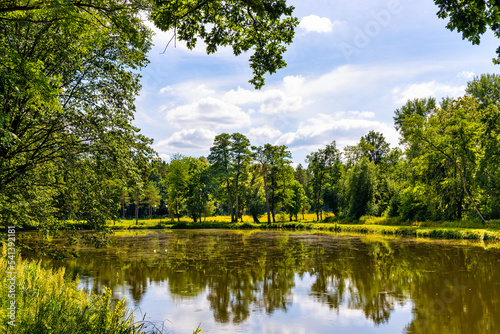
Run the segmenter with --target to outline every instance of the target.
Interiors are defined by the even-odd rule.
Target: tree
[[[266,205],[267,219],[268,224],[271,224],[271,218],[270,211],[269,198],[267,182],[267,175],[270,167],[269,166],[270,161],[268,153],[270,149],[270,145],[266,143],[265,147],[259,146],[260,147],[252,146],[253,153],[252,156],[254,161],[260,165],[260,170],[262,174],[265,196]]]
[[[208,160],[211,164],[212,169],[215,175],[223,180],[226,184],[226,188],[228,199],[228,203],[230,210],[231,221],[234,222],[233,200],[232,193],[232,188],[230,183],[230,179],[232,175],[231,171],[232,167],[231,162],[231,137],[228,133],[224,133],[215,137],[213,146],[210,149],[210,155],[208,156]]]
[[[208,157],[208,161],[212,164],[212,169],[216,176],[226,183],[225,190],[227,192],[228,202],[232,222],[237,222],[240,210],[239,205],[239,198],[241,190],[240,180],[246,177],[246,172],[250,159],[251,153],[249,149],[250,143],[248,139],[243,135],[239,133],[234,133],[231,135],[224,133],[215,137],[214,144],[210,149],[211,153]]]
[[[480,186],[484,191],[483,200],[482,200],[485,213],[490,219],[496,219],[500,218],[500,169],[497,167],[500,166],[500,111],[498,105],[500,101],[500,76],[494,74],[492,75],[483,75],[468,83],[466,90],[467,94],[478,99],[479,116],[479,120],[484,126],[484,131],[479,137],[479,142],[482,154],[478,159],[478,170],[475,177]]]
[[[373,198],[375,187],[375,165],[367,157],[363,157],[352,169],[349,178],[349,216],[358,219],[363,215],[365,215],[368,211],[368,206]]]
[[[167,177],[165,180],[167,188],[168,196],[168,202],[169,210],[176,215],[180,222],[180,211],[182,210],[186,197],[188,177],[186,161],[183,156],[179,154],[175,154],[172,158],[168,170]]]
[[[246,205],[248,210],[248,213],[252,216],[254,223],[259,223],[259,216],[267,212],[266,209],[266,205],[265,196],[263,196],[263,176],[260,171],[261,166],[255,164],[250,167],[250,175],[247,186],[247,191],[248,193],[246,197],[247,201]]]
[[[440,198],[441,207],[438,211],[453,209],[453,219],[460,219],[463,213],[464,197],[466,197],[478,215],[484,222],[484,218],[476,200],[477,192],[477,187],[474,177],[476,172],[478,159],[482,153],[478,151],[479,145],[484,134],[484,124],[481,120],[479,105],[479,101],[472,97],[465,97],[455,100],[444,99],[440,107],[429,109],[424,113],[407,113],[403,118],[401,112],[396,111],[397,117],[401,120],[399,124],[403,137],[403,142],[410,143],[410,150],[419,154],[412,153],[409,158],[424,166],[428,166],[429,173],[425,173],[423,178],[428,185],[433,185],[435,197]],[[434,183],[430,176],[438,176]]]
[[[186,207],[194,222],[201,218],[207,210],[207,206],[209,201],[210,191],[210,181],[208,168],[209,168],[208,162],[204,157],[198,158],[186,157],[187,177],[186,202],[185,200]]]
[[[299,163],[295,169],[294,174],[294,178],[304,187],[305,187],[308,180],[308,177],[307,172],[302,165],[302,164]]]
[[[273,203],[273,208],[276,208],[279,204],[281,208],[279,211],[286,212],[292,195],[290,186],[294,180],[294,172],[293,167],[290,166],[292,162],[291,159],[292,157],[290,152],[285,145],[273,146],[272,166],[269,178],[272,180],[272,192],[276,199]],[[274,219],[274,213],[273,215],[273,221]]]
[[[50,201],[63,192],[64,184],[46,182],[55,171],[49,169],[58,166],[63,174],[64,162],[69,156],[79,159],[95,159],[95,164],[74,164],[86,168],[95,167],[110,179],[125,178],[131,155],[142,155],[151,159],[150,140],[138,134],[138,129],[132,126],[134,99],[140,89],[138,71],[147,64],[146,55],[150,48],[151,32],[144,23],[143,17],[146,13],[158,28],[165,30],[174,29],[177,37],[188,42],[188,47],[194,47],[198,37],[204,40],[210,53],[216,51],[217,47],[231,45],[236,55],[254,48],[249,60],[255,73],[251,81],[258,88],[262,87],[265,73],[272,73],[286,65],[282,56],[293,37],[297,19],[291,17],[293,7],[286,6],[285,1],[250,0],[238,1],[225,1],[77,0],[49,0],[45,1],[5,1],[0,4],[0,55],[1,61],[0,72],[0,215],[22,222],[21,218],[38,219],[49,216],[57,208]],[[26,182],[49,195],[39,210],[31,210],[32,198],[24,191]],[[104,161],[109,162],[106,169],[101,168]],[[94,215],[98,219],[103,224],[102,216]]]
[[[294,215],[296,222],[298,219],[298,214],[302,212],[303,210],[306,195],[304,189],[298,180],[293,180],[290,186],[292,195],[291,198],[290,203],[288,207],[288,212],[290,215],[290,219],[291,221]]]
[[[144,192],[144,199],[146,203],[148,206],[149,219],[152,219],[153,208],[157,207],[160,203],[160,198],[161,200],[160,194],[158,189],[154,183],[150,181],[147,185]]]
[[[378,164],[382,162],[384,157],[389,153],[389,144],[385,140],[383,134],[372,130],[365,136],[362,136],[358,145],[354,146],[346,146],[344,149],[344,154],[347,159],[347,165],[352,166],[363,157],[367,157],[369,160]]]
[[[293,180],[293,168],[290,167],[291,162],[291,154],[285,145],[281,145],[277,146],[269,144],[266,144],[262,150],[263,159],[261,163],[263,173],[265,173],[265,184],[267,191],[266,196],[273,222],[275,222],[275,214],[278,207],[281,203],[282,210],[286,210],[286,205],[288,194],[287,192],[289,183]]]
[[[218,46],[231,46],[236,56],[253,48],[253,53],[250,57],[250,66],[253,70],[254,77],[249,81],[257,88],[261,88],[264,84],[264,74],[268,72],[272,74],[286,65],[282,55],[286,50],[285,45],[291,43],[294,36],[294,30],[298,23],[296,18],[291,17],[294,7],[286,5],[286,0],[271,1],[267,0],[238,0],[224,1],[220,0],[202,1],[179,1],[161,0],[155,2],[150,17],[157,27],[165,31],[172,29],[176,29],[178,38],[187,42],[187,46],[192,49],[197,44],[197,38],[201,38],[207,44],[207,54],[216,52]],[[206,28],[211,24],[211,30]]]
[[[151,152],[147,147],[151,141],[137,134],[138,130],[131,125],[134,110],[133,99],[139,93],[138,75],[131,72],[147,64],[145,53],[150,44],[149,33],[137,15],[131,16],[126,25],[137,34],[133,41],[126,38],[112,20],[97,9],[89,8],[85,11],[59,7],[57,3],[37,3],[31,8],[29,2],[18,3],[10,2],[1,6],[0,56],[2,60],[0,71],[0,193],[2,204],[0,210],[11,216],[8,197],[30,202],[29,198],[24,198],[24,181],[31,180],[32,188],[44,189],[51,188],[56,192],[61,192],[70,180],[64,183],[42,181],[50,175],[49,166],[70,177],[73,173],[66,173],[65,168],[82,168],[81,172],[100,173],[102,180],[94,182],[88,177],[73,181],[81,184],[85,180],[91,182],[84,187],[95,197],[85,199],[86,204],[98,199],[98,194],[106,194],[99,190],[105,181],[124,177],[124,171],[130,166],[131,156],[136,154],[148,156]],[[104,224],[106,216],[98,212],[100,205],[86,211],[79,211],[84,219],[95,226]],[[26,213],[37,220],[42,219],[43,211]],[[82,200],[81,206],[88,193],[78,193]],[[64,161],[71,161],[71,167],[63,165]],[[43,210],[52,210],[53,202]]]
[[[124,186],[123,186],[120,193],[120,200],[122,208],[122,219],[125,219],[125,213],[127,205],[129,204],[130,198],[128,189]]]
[[[376,164],[378,164],[382,162],[384,158],[389,152],[389,144],[385,140],[383,134],[375,131],[371,130],[367,135],[362,137],[359,144],[361,151],[368,159]]]
[[[498,9],[498,2],[495,0],[468,1],[452,0],[434,0],[439,9],[437,14],[439,18],[445,19],[449,17],[449,21],[446,27],[451,30],[456,30],[462,33],[463,39],[467,39],[474,44],[479,44],[481,36],[485,33],[487,29],[491,29],[496,37],[500,37],[500,12]],[[500,46],[497,50],[497,59],[493,59],[494,63],[498,64],[500,60]]]
[[[250,152],[249,148],[250,144],[249,140],[243,135],[239,133],[233,133],[231,136],[231,145],[230,154],[232,165],[232,174],[234,175],[235,189],[235,215],[234,222],[237,222],[238,220],[239,209],[238,204],[240,188],[239,183],[242,175],[245,175],[245,172],[250,160]]]
[[[327,145],[325,149],[321,149],[307,156],[306,161],[308,164],[308,169],[311,173],[310,186],[312,190],[312,202],[318,221],[322,219],[323,203],[323,199],[325,191],[325,185],[328,184],[332,187],[336,184],[340,177],[340,168],[341,164],[339,151],[336,147],[335,140],[332,143]]]

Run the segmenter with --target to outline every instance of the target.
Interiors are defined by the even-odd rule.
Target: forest
[[[309,154],[304,164],[294,164],[289,150],[286,146],[269,144],[259,147],[252,146],[248,139],[240,133],[222,133],[216,137],[207,157],[196,158],[177,154],[167,163],[155,160],[145,172],[142,187],[130,183],[114,194],[120,198],[122,218],[135,215],[145,216],[164,215],[172,218],[187,215],[195,221],[213,215],[229,215],[234,223],[244,214],[251,215],[254,221],[275,222],[277,214],[286,214],[288,220],[298,220],[304,213],[315,212],[318,221],[323,219],[323,212],[330,212],[342,218],[359,219],[362,215],[398,217],[406,221],[446,220],[453,221],[465,219],[483,221],[500,218],[500,115],[497,103],[500,97],[500,77],[496,75],[483,75],[468,83],[465,96],[455,99],[446,98],[439,103],[433,98],[411,100],[394,112],[394,124],[400,135],[400,147],[390,147],[382,133],[371,131],[360,139],[358,144],[339,150],[334,140],[323,148]]]
[[[266,144],[260,147],[252,146],[248,138],[240,133],[223,133],[216,136],[208,157],[193,157],[175,154],[168,163],[156,157],[146,144],[144,149],[149,155],[133,155],[126,165],[117,164],[114,157],[81,155],[68,157],[65,163],[85,168],[65,169],[63,173],[57,173],[57,165],[51,172],[59,187],[55,188],[30,188],[37,191],[35,205],[26,203],[33,198],[18,199],[17,217],[6,212],[6,202],[2,203],[3,217],[14,220],[22,215],[35,219],[36,215],[50,214],[50,219],[94,222],[97,227],[112,219],[164,217],[174,220],[187,215],[195,222],[214,215],[230,216],[232,222],[237,222],[244,215],[252,216],[254,222],[274,223],[278,220],[300,220],[305,213],[314,212],[317,222],[324,219],[323,213],[333,213],[336,217],[356,220],[365,215],[391,217],[398,217],[404,221],[448,221],[471,220],[481,222],[500,218],[500,113],[498,106],[500,95],[500,75],[482,75],[468,83],[465,95],[456,99],[446,98],[439,103],[433,98],[411,100],[394,112],[394,125],[400,134],[400,146],[391,148],[381,133],[372,131],[361,137],[358,144],[339,149],[334,140],[323,148],[310,153],[303,164],[294,162],[289,148],[283,145]],[[122,170],[108,170],[119,166]]]

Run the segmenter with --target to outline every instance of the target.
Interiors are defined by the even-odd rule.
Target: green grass
[[[205,218],[195,223],[189,217],[184,217],[179,220],[163,219],[140,219],[137,225],[135,220],[130,219],[124,220],[108,221],[107,226],[114,230],[157,229],[249,229],[276,230],[308,230],[371,234],[414,237],[423,238],[492,240],[500,240],[500,220],[490,220],[485,225],[478,221],[470,220],[437,222],[433,221],[417,222],[404,221],[399,218],[364,216],[357,220],[336,217],[332,214],[324,214],[324,220],[317,222],[315,214],[310,213],[305,215],[305,220],[289,221],[267,224],[263,217],[260,224],[254,224],[251,216],[243,215],[243,222],[231,223],[229,216],[218,216]]]
[[[156,228],[162,228],[181,223],[187,223],[189,226],[199,224],[208,226],[220,224],[231,224],[230,217],[228,216],[212,216],[210,217],[203,218],[195,224],[192,219],[188,217],[182,217],[179,222],[177,218],[173,221],[169,218],[139,219],[137,225],[135,219],[122,219],[114,221],[109,219],[107,222],[107,226],[113,229],[133,229]],[[316,215],[312,213],[304,214],[304,219],[299,219],[300,222],[314,222],[316,219]],[[252,216],[244,215],[237,224],[244,223],[254,224]],[[333,217],[333,214],[325,214],[324,217]],[[265,217],[260,219],[263,223]],[[302,218],[301,214],[298,218]],[[278,214],[275,218],[278,219]]]
[[[77,288],[77,283],[64,278],[64,268],[53,270],[43,269],[39,263],[14,258],[10,259],[5,256],[6,250],[4,245],[0,265],[0,333],[33,334],[37,333],[98,334],[127,334],[150,333],[159,333],[163,331],[150,324],[133,322],[133,313],[128,311],[123,300],[116,302],[112,302],[112,293],[110,289],[106,289],[102,295],[89,294]],[[14,323],[9,309],[12,295],[15,297],[15,318]],[[16,261],[12,268],[9,261]],[[11,282],[14,282],[15,289],[11,289]],[[16,272],[14,277],[8,272]],[[8,279],[15,277],[13,281]]]
[[[268,225],[267,223],[256,224],[248,222],[240,223],[219,222],[211,221],[194,223],[187,221],[183,221],[172,224],[165,225],[165,227],[176,229],[247,229],[274,230],[323,231],[347,233],[399,236],[422,238],[455,239],[492,240],[500,241],[500,231],[495,228],[473,228],[451,227],[422,227],[417,224],[396,225],[396,222],[386,221],[387,225],[377,224],[370,219],[369,222],[364,224],[360,222],[352,223],[346,223],[342,221],[332,222],[294,222],[276,223]],[[377,221],[383,221],[378,218]]]
[[[140,326],[134,325],[132,313],[127,313],[123,300],[115,305],[111,302],[111,291],[107,289],[103,295],[89,295],[83,291],[78,290],[75,282],[70,282],[64,278],[64,268],[56,271],[42,269],[39,263],[30,262],[18,259],[15,265],[16,276],[15,285],[15,296],[16,306],[15,321],[13,325],[8,323],[12,320],[7,312],[10,300],[7,279],[12,277],[7,275],[7,259],[3,257],[0,260],[0,276],[1,280],[0,295],[0,331],[4,333],[109,333],[117,334],[124,333],[141,333]]]

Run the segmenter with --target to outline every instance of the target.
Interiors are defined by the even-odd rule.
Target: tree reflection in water
[[[177,231],[164,233],[123,234],[114,237],[114,246],[101,250],[80,248],[80,258],[58,263],[48,261],[48,265],[65,265],[72,276],[78,275],[89,290],[100,293],[105,285],[116,291],[128,291],[137,306],[150,285],[165,285],[173,297],[181,301],[205,293],[217,322],[240,324],[251,316],[252,310],[257,309],[271,314],[277,310],[286,311],[293,303],[295,282],[306,274],[313,278],[309,293],[311,299],[328,306],[334,312],[339,313],[342,308],[359,310],[376,325],[389,322],[397,305],[413,304],[413,319],[404,330],[409,333],[500,333],[500,252],[498,248],[479,244],[461,244],[438,241],[422,241],[334,235],[247,231]]]

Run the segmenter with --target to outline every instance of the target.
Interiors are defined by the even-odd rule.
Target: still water
[[[226,231],[216,230],[117,233],[113,238],[113,245],[104,249],[80,247],[79,258],[60,262],[44,261],[47,266],[65,265],[68,274],[79,277],[81,287],[97,293],[110,286],[116,298],[126,298],[130,307],[135,310],[136,321],[143,319],[159,326],[163,323],[167,333],[191,333],[198,326],[207,333],[438,333],[500,333],[500,246],[496,244],[385,238],[381,237],[258,231]]]

